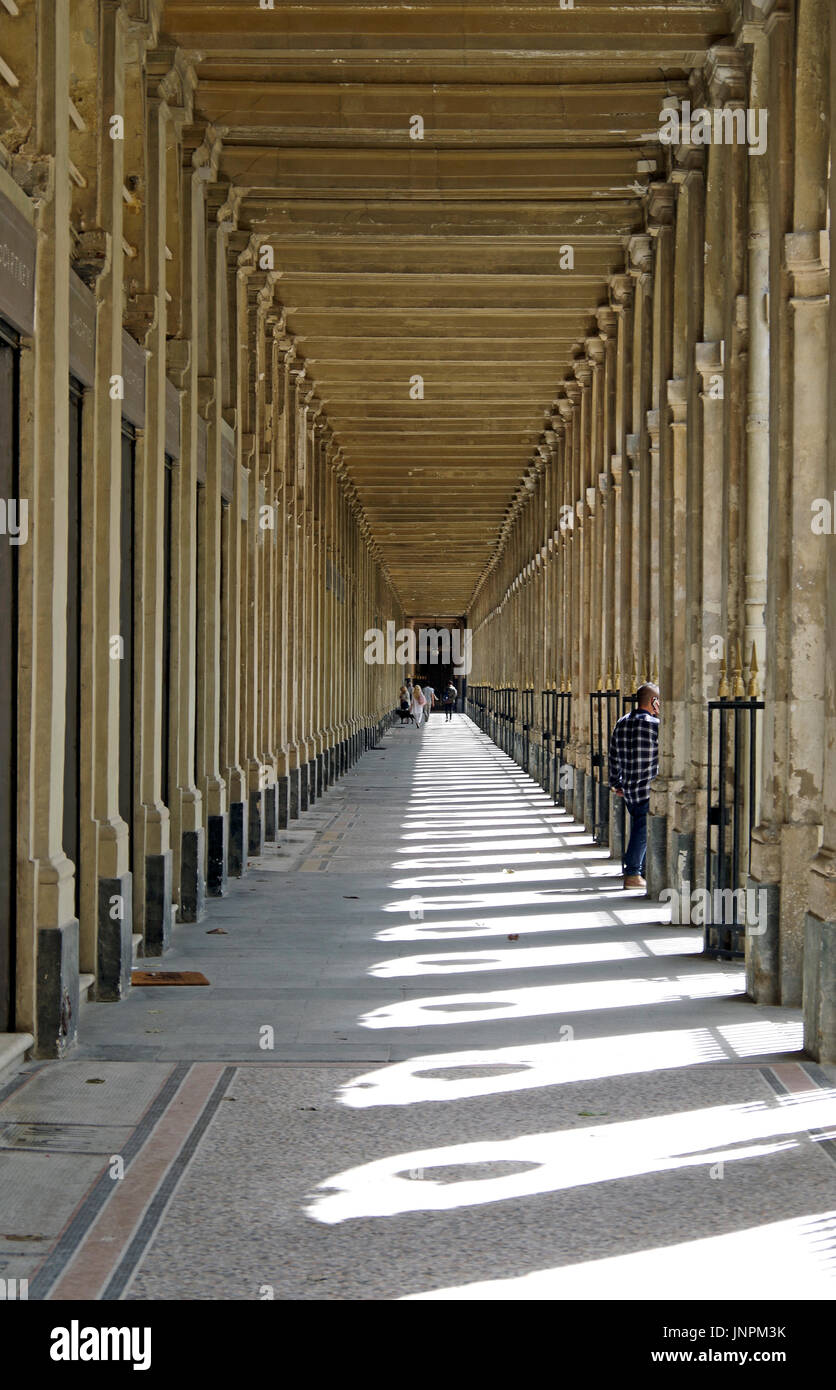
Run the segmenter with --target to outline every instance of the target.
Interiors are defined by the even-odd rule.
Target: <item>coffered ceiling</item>
[[[571,9],[552,3],[390,3],[331,0],[260,7],[256,0],[173,0],[164,7],[163,30],[190,53],[199,78],[194,110],[223,134],[222,174],[244,189],[242,222],[270,239],[280,273],[279,298],[407,613],[462,614],[495,546],[502,521],[527,467],[576,344],[596,328],[594,310],[607,302],[607,276],[623,268],[625,242],[642,227],[640,159],[658,157],[659,110],[665,95],[685,95],[689,70],[702,64],[706,48],[729,33],[731,5],[719,0],[577,0]]]

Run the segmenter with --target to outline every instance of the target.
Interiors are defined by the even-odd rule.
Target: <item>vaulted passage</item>
[[[262,1023],[303,1061],[402,1063],[421,1054],[426,1033],[458,1037],[463,1063],[441,1048],[417,1090],[433,1104],[461,1064],[520,1088],[516,1047],[550,1047],[578,1010],[577,1055],[597,1085],[612,1074],[608,1008],[637,1025],[629,1056],[665,1075],[719,1061],[744,1094],[744,1056],[821,1069],[773,1073],[769,1086],[817,1088],[836,1056],[836,313],[830,258],[836,26],[830,0],[200,0],[0,0],[0,736],[0,1082],[50,1076],[87,1055],[123,1065],[250,1065]],[[658,769],[649,789],[645,875],[629,867],[630,817],[607,759],[612,729],[650,684],[659,696]],[[534,1113],[489,1151],[455,1152],[455,1124],[416,1166],[439,1171],[436,1210],[460,1183],[534,1192],[551,1148],[512,1147]],[[315,1038],[304,1021],[325,1007],[343,930],[361,903],[374,990],[394,988],[359,1024],[342,996]],[[177,968],[194,955],[210,986],[184,986],[171,1049],[154,1040],[137,971]],[[536,1274],[533,1262],[490,1274],[478,1259],[449,1275],[449,1287]],[[662,1102],[619,1081],[613,1111],[626,1126]],[[423,730],[401,694],[409,677],[436,703]],[[299,971],[300,994],[262,1018],[259,1003]],[[198,1116],[221,1072],[188,1074]],[[309,1215],[354,1211],[354,1180]],[[335,891],[339,874],[367,874],[369,899]],[[331,1176],[374,1157],[364,1137],[338,1161]],[[399,1211],[404,1189],[396,1175],[380,1179]],[[567,1263],[545,1241],[543,1269]],[[390,938],[405,969],[376,952]],[[425,970],[445,997],[423,999]],[[638,1026],[645,1005],[664,1024]],[[428,1291],[405,1273],[401,1292]]]

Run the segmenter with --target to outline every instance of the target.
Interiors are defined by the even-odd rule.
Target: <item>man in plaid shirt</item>
[[[618,720],[612,734],[609,752],[609,784],[616,794],[623,797],[631,818],[631,832],[623,863],[625,888],[645,888],[646,882],[643,876],[645,867],[650,786],[658,771],[659,688],[647,682],[638,689],[636,708]]]

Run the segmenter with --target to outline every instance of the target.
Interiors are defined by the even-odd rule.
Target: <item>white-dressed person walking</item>
[[[416,682],[413,689],[412,696],[412,704],[411,709],[412,717],[418,729],[423,727],[426,704],[426,699],[420,685]]]

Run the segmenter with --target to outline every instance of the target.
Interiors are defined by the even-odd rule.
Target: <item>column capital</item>
[[[596,318],[598,325],[601,339],[604,344],[616,336],[618,319],[617,310],[607,305],[596,308]]]
[[[742,49],[730,44],[716,44],[708,50],[704,71],[711,103],[716,106],[723,106],[745,102],[747,95],[747,77],[744,56]]]
[[[712,376],[723,376],[725,364],[725,344],[723,340],[695,343],[695,363],[696,369],[702,378],[704,387],[707,380]]]
[[[672,427],[681,427],[687,425],[688,399],[688,382],[685,378],[669,379],[667,385],[667,399],[672,415]]]
[[[634,284],[633,277],[627,272],[612,275],[609,279],[609,286],[613,312],[617,314],[622,314],[631,307],[634,294]]]
[[[594,370],[602,365],[604,358],[604,339],[600,336],[591,336],[586,339],[586,349],[591,366]]]
[[[657,236],[662,229],[673,225],[676,199],[676,188],[672,182],[657,182],[650,185],[647,204],[648,216],[648,231],[651,236]]]
[[[639,278],[644,275],[649,274],[652,268],[652,238],[648,232],[630,237],[628,245],[629,267],[629,274],[635,278]]]

